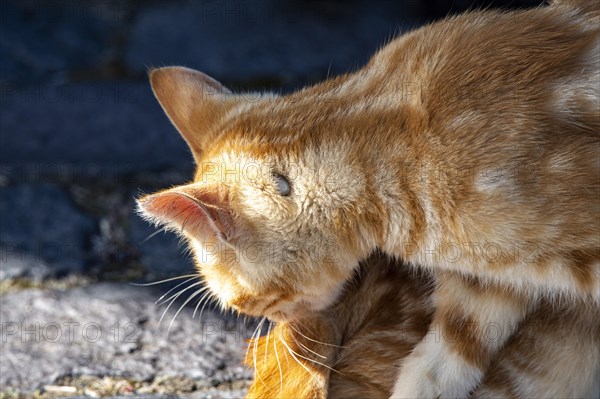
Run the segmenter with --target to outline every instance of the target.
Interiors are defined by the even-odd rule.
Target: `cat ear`
[[[157,224],[166,225],[175,229],[185,231],[198,238],[205,238],[217,236],[228,241],[235,233],[235,226],[234,217],[229,202],[228,189],[218,186],[205,186],[199,187],[196,183],[177,187],[153,194],[147,195],[137,200],[138,212],[146,219]]]
[[[197,162],[201,156],[203,149],[211,138],[211,128],[222,116],[225,112],[237,103],[237,97],[221,84],[203,73],[184,67],[165,67],[152,70],[149,75],[152,90],[163,109],[188,144]]]

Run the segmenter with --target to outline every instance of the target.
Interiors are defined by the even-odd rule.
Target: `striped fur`
[[[415,346],[421,342],[441,340],[456,342],[456,336],[441,336],[439,330],[428,331],[435,310],[432,297],[433,281],[422,273],[412,271],[405,265],[399,265],[379,255],[375,255],[365,261],[356,277],[346,287],[338,302],[327,309],[299,321],[279,324],[257,341],[257,350],[248,352],[247,364],[254,369],[256,363],[255,379],[247,395],[247,399],[278,398],[311,399],[316,398],[388,398],[392,391],[397,369]],[[600,308],[592,306],[557,305],[545,300],[528,317],[497,355],[485,372],[482,384],[472,393],[471,398],[597,398],[600,393],[600,381],[597,377],[600,370]],[[495,340],[502,332],[498,325],[489,325],[485,335],[487,340]],[[280,371],[284,382],[280,387]],[[250,341],[251,349],[255,341]]]

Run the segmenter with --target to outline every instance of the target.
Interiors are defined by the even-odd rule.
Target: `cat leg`
[[[480,384],[486,369],[497,352],[512,334],[519,323],[527,314],[529,310],[528,301],[498,287],[483,287],[476,281],[462,277],[456,274],[444,273],[436,277],[436,288],[434,293],[435,313],[428,333],[401,365],[400,372],[394,387],[392,398],[465,398]]]
[[[482,383],[472,395],[470,399],[535,398],[600,398],[600,324],[600,306],[593,304],[546,301],[528,316],[491,364]]]

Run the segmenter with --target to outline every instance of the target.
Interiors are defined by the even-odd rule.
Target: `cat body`
[[[179,67],[158,69],[151,73],[152,88],[163,108],[189,144],[198,166],[193,182],[141,198],[138,207],[148,219],[171,227],[188,238],[202,277],[224,307],[281,321],[294,321],[331,306],[362,260],[377,250],[435,273],[433,331],[456,339],[422,341],[403,361],[392,397],[464,397],[480,383],[493,358],[542,298],[584,304],[600,304],[600,113],[599,108],[600,14],[597,4],[559,2],[548,7],[514,12],[474,12],[438,22],[397,38],[380,50],[362,70],[338,77],[288,95],[236,95],[202,73]],[[483,339],[488,325],[495,325],[502,334],[494,341]]]
[[[269,335],[251,342],[246,363],[256,369],[255,379],[246,398],[264,398],[275,397],[305,399],[328,398],[388,398],[392,391],[397,371],[403,360],[419,342],[429,339],[452,339],[448,337],[427,334],[435,310],[431,297],[433,282],[430,277],[393,262],[380,255],[374,255],[362,264],[355,278],[348,283],[338,301],[330,307],[298,321],[280,323],[271,329]],[[598,307],[559,305],[544,300],[540,307],[528,317],[497,355],[485,373],[482,384],[471,394],[470,398],[597,398],[600,392],[600,325],[596,322],[600,316]],[[492,340],[499,332],[490,326],[487,337]]]

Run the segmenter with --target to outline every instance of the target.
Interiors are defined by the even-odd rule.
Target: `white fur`
[[[440,335],[434,332],[430,332],[408,357],[404,361],[400,370],[400,378],[396,381],[391,398],[396,399],[434,398],[438,397],[445,398],[461,398],[482,380],[483,374],[479,369],[472,367],[465,363],[463,359],[449,352],[447,344]]]

